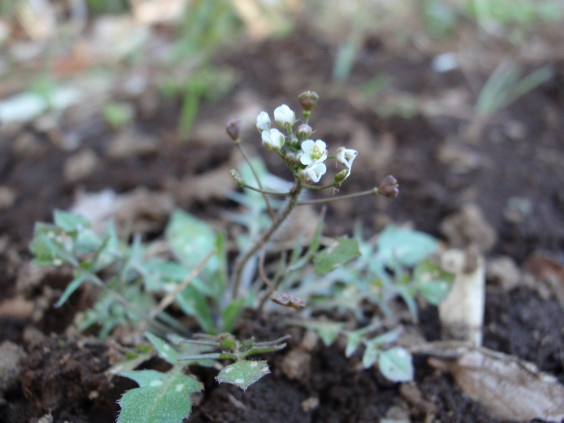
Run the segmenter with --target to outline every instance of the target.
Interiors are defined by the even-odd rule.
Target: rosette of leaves
[[[160,333],[185,333],[186,329],[164,311],[151,315],[157,304],[157,299],[174,291],[200,262],[215,249],[216,253],[207,262],[198,275],[174,297],[174,301],[181,310],[195,319],[203,331],[214,333],[231,330],[243,306],[243,300],[233,300],[223,307],[222,300],[227,280],[225,244],[223,233],[217,233],[203,221],[181,210],[177,210],[172,214],[165,231],[165,238],[174,257],[170,259],[148,256],[148,245],[143,244],[137,235],[130,245],[120,241],[111,222],[103,235],[96,234],[88,220],[83,217],[60,211],[55,211],[54,224],[37,222],[30,248],[34,256],[34,263],[43,266],[67,266],[73,269],[73,279],[67,286],[55,306],[60,306],[85,283],[93,284],[101,290],[96,303],[82,315],[78,328],[85,329],[94,325],[100,328],[99,337],[104,338],[116,326],[128,323],[146,322],[151,329]]]
[[[308,303],[311,307],[321,309],[335,309],[339,311],[352,311],[360,322],[364,318],[362,305],[366,303],[377,305],[387,317],[392,317],[388,303],[398,297],[404,301],[413,318],[417,320],[417,308],[416,297],[420,296],[433,305],[438,305],[447,295],[453,280],[453,275],[445,271],[437,264],[431,261],[430,257],[438,250],[438,241],[424,233],[394,226],[390,226],[383,230],[375,240],[364,240],[358,225],[355,231],[354,242],[358,243],[359,257],[350,263],[325,274],[316,266],[315,271],[321,278],[312,274],[303,276],[304,284],[291,294],[310,299]]]

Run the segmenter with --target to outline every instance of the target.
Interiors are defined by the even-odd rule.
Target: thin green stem
[[[249,185],[245,183],[244,183],[240,185],[242,188],[246,188],[260,193],[266,195],[271,195],[288,196],[292,193],[290,192],[283,192],[271,191],[258,188]]]
[[[306,189],[316,191],[323,190],[335,187],[336,186],[340,184],[338,182],[334,182],[332,183],[327,185],[321,186],[312,185],[308,184],[304,184],[303,187]]]
[[[245,160],[248,164],[254,176],[261,193],[263,189],[260,179],[245,149],[238,139],[235,144],[243,156]],[[275,214],[266,194],[263,192],[263,197],[265,201],[268,211],[272,221],[276,220],[275,219]]]
[[[345,199],[349,199],[361,197],[369,195],[378,195],[379,191],[377,187],[372,189],[356,193],[339,196],[319,199],[302,201],[297,203],[298,206],[307,205],[319,204],[323,204],[331,202]]]
[[[236,300],[238,292],[241,276],[244,268],[247,263],[256,253],[262,246],[268,242],[273,234],[286,219],[298,203],[298,197],[302,189],[301,181],[297,180],[290,191],[290,197],[285,205],[278,213],[271,225],[260,237],[255,243],[252,248],[247,251],[241,258],[237,260],[232,281],[232,298]]]

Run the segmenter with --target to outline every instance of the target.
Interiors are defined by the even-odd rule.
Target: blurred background
[[[538,248],[561,255],[564,248],[564,137],[564,0],[359,0],[350,2],[307,0],[2,0],[0,10],[0,229],[4,237],[24,251],[35,221],[50,219],[52,209],[75,207],[83,195],[111,190],[85,208],[98,209],[102,201],[115,202],[118,195],[142,188],[153,194],[166,193],[166,199],[140,207],[150,217],[145,231],[159,232],[165,215],[176,205],[214,217],[232,186],[228,170],[238,162],[223,129],[227,119],[241,117],[248,148],[260,147],[253,123],[257,113],[284,103],[297,108],[296,96],[306,88],[317,91],[322,99],[312,118],[317,135],[336,147],[343,145],[362,151],[342,193],[373,187],[389,172],[399,178],[403,194],[393,203],[383,199],[330,206],[333,232],[346,231],[358,217],[376,231],[391,221],[410,222],[422,230],[445,237],[444,220],[471,205],[479,209],[479,217],[494,229],[494,241],[487,247],[521,261]],[[275,161],[256,148],[274,171],[283,171]]]

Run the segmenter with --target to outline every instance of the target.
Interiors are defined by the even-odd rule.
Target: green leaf
[[[349,239],[341,237],[336,245],[324,250],[316,256],[314,263],[314,269],[317,274],[324,275],[341,266],[352,259],[359,256],[360,254],[357,241],[353,239]]]
[[[235,385],[244,390],[245,390],[251,385],[270,372],[268,365],[266,361],[241,360],[229,365],[222,369],[216,378],[219,383],[226,382]]]
[[[77,264],[75,259],[70,253],[72,240],[64,231],[53,225],[42,223],[35,223],[34,236],[30,245],[30,250],[34,256],[34,264],[42,266],[56,266],[67,263]]]
[[[94,232],[90,223],[87,219],[82,216],[66,212],[57,209],[54,214],[54,221],[57,227],[62,229],[76,239],[76,248],[81,252],[87,253],[95,251],[101,245],[101,241],[98,236]]]
[[[141,387],[127,391],[118,402],[122,409],[119,415],[118,423],[179,423],[190,414],[192,405],[190,395],[203,389],[203,385],[196,380],[185,375],[179,370],[163,373],[152,370],[132,371],[121,372],[122,376],[135,380]]]
[[[365,341],[365,351],[363,355],[362,363],[365,368],[371,367],[377,359],[381,351],[379,343],[371,341]]]
[[[109,369],[109,373],[114,374],[119,374],[134,369],[144,362],[150,360],[153,355],[151,351],[147,353],[141,353],[136,355],[129,359],[116,364]]]
[[[354,332],[352,332],[348,334],[347,339],[347,343],[345,352],[345,356],[348,358],[352,356],[357,349],[360,344],[362,340],[362,335],[358,333]]]
[[[427,260],[425,260],[417,265],[413,273],[413,277],[417,291],[432,305],[437,305],[447,296],[454,279],[454,275],[445,271],[438,265]]]
[[[232,332],[233,328],[235,325],[244,308],[245,303],[245,299],[239,299],[230,302],[224,310],[222,314],[222,331],[227,333]]]
[[[88,280],[88,276],[82,272],[78,270],[75,275],[75,277],[66,287],[63,293],[55,305],[56,308],[61,307],[67,300],[82,284]]]
[[[345,354],[347,358],[348,357],[352,356],[366,335],[368,333],[380,327],[380,323],[376,323],[369,325],[359,329],[352,331],[346,333],[347,337],[347,342]]]
[[[438,242],[432,237],[424,233],[406,229],[398,228],[394,226],[388,226],[380,235],[378,241],[378,251],[377,256],[386,266],[393,267],[397,264],[409,267],[412,267],[436,251],[438,247]]]
[[[401,286],[397,287],[397,291],[406,304],[409,311],[414,321],[417,322],[418,320],[418,313],[417,304],[415,300],[415,291],[413,287],[409,286]]]
[[[74,214],[66,212],[59,210],[55,210],[54,215],[54,221],[57,226],[63,229],[67,232],[79,232],[85,229],[91,229],[91,225],[89,221],[85,218],[79,215]]]
[[[196,319],[204,332],[209,333],[215,333],[216,329],[212,317],[210,309],[205,296],[193,286],[190,285],[178,295],[175,298],[176,303],[181,307],[182,311]]]
[[[412,357],[408,350],[402,347],[395,347],[381,352],[378,363],[379,368],[383,375],[390,380],[396,382],[406,382],[412,380],[414,371],[413,368]]]
[[[398,338],[402,331],[402,327],[398,327],[394,329],[371,339],[370,342],[380,345],[388,344],[393,342]]]
[[[192,268],[202,261],[211,250],[215,248],[216,239],[216,235],[212,228],[204,221],[197,218],[181,210],[175,210],[166,228],[165,235],[175,254],[188,268]],[[205,268],[212,270],[217,267],[217,259],[211,258]]]
[[[325,346],[330,346],[335,340],[341,331],[344,325],[343,323],[333,322],[297,322],[296,320],[295,324],[306,328],[314,331],[319,334]]]
[[[178,358],[180,358],[182,354],[178,352],[175,348],[160,338],[149,332],[145,332],[146,337],[156,349],[160,357],[162,358],[174,366],[178,364],[177,362]]]

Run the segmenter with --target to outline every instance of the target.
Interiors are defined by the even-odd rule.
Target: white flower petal
[[[290,107],[284,104],[274,109],[274,119],[279,125],[283,127],[290,126],[294,125],[295,121],[295,113]]]
[[[262,139],[262,143],[265,148],[271,151],[277,151],[281,150],[285,142],[285,138],[283,134],[277,129],[273,128],[274,129],[266,130],[262,131],[261,135]]]
[[[271,121],[269,116],[267,112],[263,111],[261,111],[258,115],[256,121],[256,126],[259,131],[271,130],[270,129],[271,125]]]
[[[342,164],[348,168],[349,169],[351,169],[354,160],[358,154],[357,150],[352,149],[348,149],[344,147],[339,147],[336,154],[336,158],[337,162]]]
[[[315,163],[305,168],[304,171],[306,177],[306,181],[310,180],[315,183],[317,183],[326,172],[326,165],[322,163]]]
[[[301,163],[305,165],[309,165],[313,163],[321,163],[327,159],[326,143],[321,140],[314,141],[308,139],[301,143],[302,154],[300,158]]]

